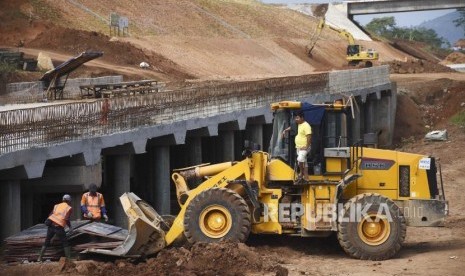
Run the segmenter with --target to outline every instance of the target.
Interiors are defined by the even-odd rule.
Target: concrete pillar
[[[352,143],[356,143],[357,142],[363,137],[361,134],[361,128],[362,124],[361,123],[363,118],[362,117],[360,108],[354,108],[353,110],[354,114],[354,118],[352,120],[352,137],[349,137],[352,139]],[[358,101],[357,100],[357,105],[360,107],[363,105]],[[352,116],[352,114],[350,112],[348,116]]]
[[[154,184],[154,207],[157,212],[162,215],[170,214],[170,188],[171,184],[170,171],[170,146],[155,146],[154,149]]]
[[[374,127],[374,122],[376,118],[375,119],[376,102],[377,100],[370,97],[368,97],[366,102],[365,105],[366,106],[365,111],[365,133],[368,133],[375,132]]]
[[[222,144],[223,152],[223,161],[234,161],[235,159],[235,142],[234,140],[235,134],[233,130],[228,130],[221,133]]]
[[[33,193],[31,192],[23,192],[21,195],[21,228],[22,230],[30,227],[34,225],[34,210]]]
[[[0,184],[0,225],[0,239],[2,240],[7,237],[17,233],[21,230],[21,197],[20,180],[9,180],[7,181],[1,181]]]
[[[369,118],[369,125],[368,130],[379,135],[377,136],[378,140],[378,146],[383,147],[389,146],[392,144],[392,140],[394,129],[395,120],[396,104],[396,94],[391,91],[382,91],[380,99],[373,99],[367,102],[369,105],[369,109],[367,119]]]
[[[263,125],[259,124],[255,124],[257,125],[252,125],[250,129],[250,136],[252,141],[260,145],[260,146],[262,150],[264,145],[263,142]]]
[[[115,155],[110,157],[114,159],[114,164],[113,189],[114,193],[113,204],[113,219],[116,225],[127,229],[127,217],[121,205],[119,198],[122,194],[126,192],[130,192],[131,160],[131,155]]]
[[[189,166],[200,164],[202,163],[202,142],[201,137],[190,137],[187,144],[188,148],[188,160]]]

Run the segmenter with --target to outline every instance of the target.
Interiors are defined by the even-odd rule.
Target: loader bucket
[[[123,209],[128,217],[129,233],[123,244],[112,250],[98,249],[88,249],[80,253],[94,253],[115,256],[126,257],[145,256],[154,254],[158,252],[166,246],[165,239],[165,232],[161,227],[165,223],[160,215],[148,204],[133,193],[124,193],[120,198]]]

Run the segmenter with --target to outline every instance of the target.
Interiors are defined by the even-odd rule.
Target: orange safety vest
[[[69,218],[71,214],[72,207],[70,207],[67,203],[63,202],[64,203],[57,204],[55,205],[52,213],[49,217],[50,221],[51,220],[55,223],[60,226],[65,227],[66,223]]]
[[[93,216],[92,219],[100,219],[101,217],[101,207],[104,207],[105,205],[103,197],[103,195],[97,192],[97,196],[91,196],[89,192],[83,194],[81,201],[81,206],[86,206],[87,210],[92,213]]]

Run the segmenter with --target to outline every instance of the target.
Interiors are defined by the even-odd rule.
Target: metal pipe
[[[205,176],[212,176],[217,174],[233,166],[234,162],[226,162],[222,163],[204,166],[198,166],[182,171],[178,173],[186,180],[195,179],[199,179]]]
[[[186,181],[183,176],[178,173],[173,173],[172,176],[172,180],[174,181],[176,188],[176,193],[178,202],[182,207],[186,201],[189,195],[189,189],[187,185]]]
[[[195,169],[196,175],[197,177],[212,176],[217,174],[233,166],[233,162],[226,162],[222,163],[211,165],[200,167],[196,167]]]

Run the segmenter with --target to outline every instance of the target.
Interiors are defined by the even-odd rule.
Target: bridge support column
[[[234,131],[232,130],[228,130],[221,133],[222,144],[223,150],[223,160],[224,162],[229,161],[234,161],[235,159],[235,142],[234,137],[235,139]]]
[[[21,197],[20,180],[10,180],[6,181],[0,181],[0,226],[0,239],[2,240],[7,237],[17,233],[21,230]]]
[[[26,192],[21,194],[21,229],[25,229],[30,227],[34,225],[34,208],[35,210],[33,199],[33,193],[31,192]]]
[[[152,185],[154,185],[154,207],[157,212],[161,215],[165,215],[170,214],[170,187],[171,183],[170,174],[170,146],[157,146],[153,148],[154,152],[154,180]]]
[[[188,161],[190,165],[194,165],[201,164],[202,162],[202,142],[201,137],[190,137],[187,144],[188,148]]]
[[[250,130],[250,137],[253,142],[259,144],[262,150],[264,145],[263,142],[263,125],[261,124],[257,124],[255,125],[251,125]]]
[[[396,96],[395,91],[388,90],[390,91],[385,91],[378,93],[379,97],[375,98],[373,96],[366,102],[367,106],[366,113],[366,121],[365,123],[366,127],[365,132],[368,133],[370,132],[378,134],[378,145],[381,147],[390,146],[392,142],[395,121],[396,103]]]
[[[114,193],[113,202],[113,217],[115,225],[119,226],[123,228],[127,228],[127,217],[121,205],[119,197],[126,192],[130,192],[131,163],[131,155],[127,154],[122,155],[116,155],[112,156],[114,163],[114,173],[113,180],[114,185],[113,189]]]

